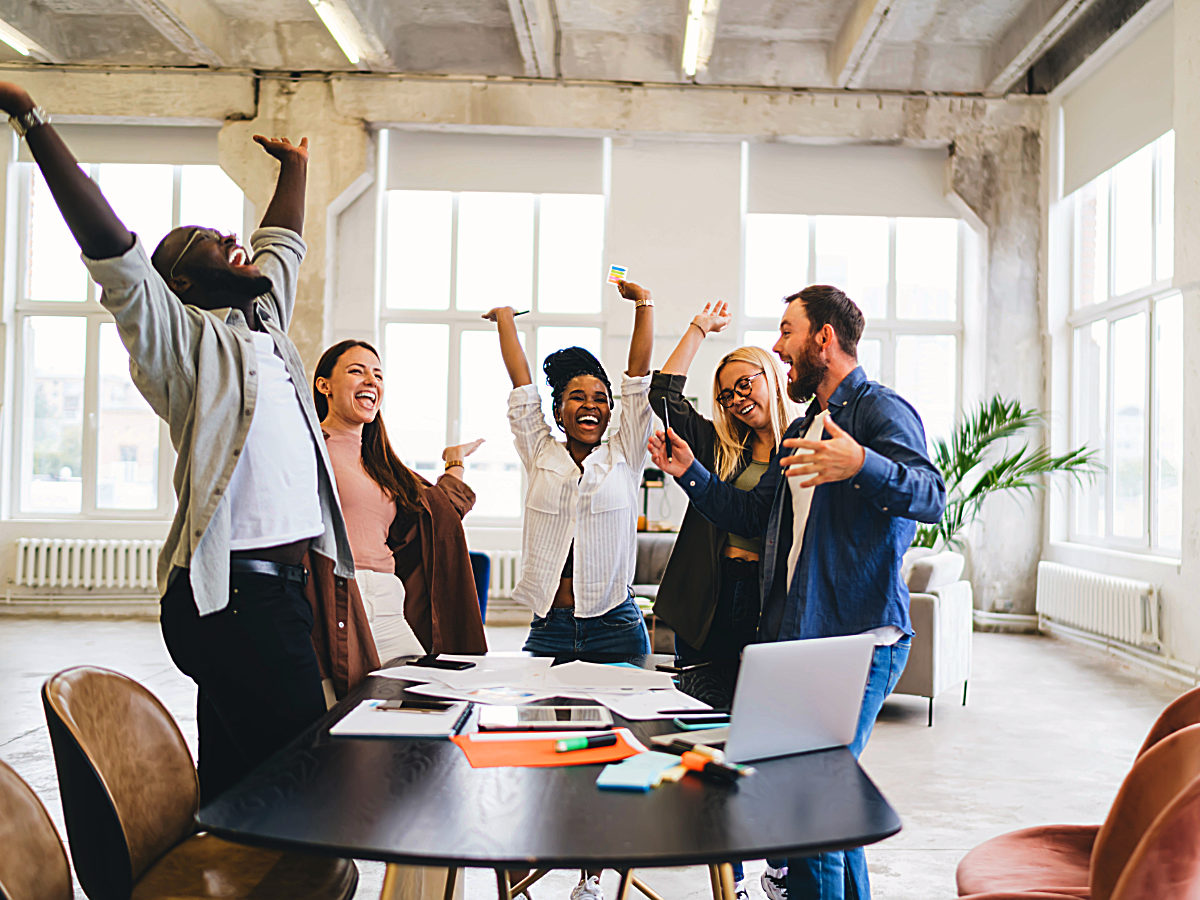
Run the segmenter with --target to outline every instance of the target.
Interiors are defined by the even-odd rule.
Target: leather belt
[[[230,572],[244,574],[258,574],[278,577],[290,582],[297,582],[303,586],[307,584],[308,572],[303,566],[282,564],[272,561],[236,557],[230,559]]]

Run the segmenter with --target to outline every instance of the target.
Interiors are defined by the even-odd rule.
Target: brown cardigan
[[[474,505],[475,493],[468,485],[453,476],[443,475],[433,485],[418,475],[420,512],[416,519],[396,517],[389,532],[388,541],[396,562],[396,574],[405,584],[405,617],[428,654],[451,653],[465,654],[486,653],[487,645],[462,520]]]
[[[488,651],[461,518],[475,505],[474,490],[458,479],[444,474],[434,486],[417,475],[421,512],[415,520],[396,516],[387,541],[396,561],[396,573],[406,585],[405,616],[427,653],[483,653]],[[335,576],[333,561],[310,551],[303,562],[311,574],[305,590],[314,611],[313,643],[324,678],[330,678],[339,699],[381,665],[356,581]]]

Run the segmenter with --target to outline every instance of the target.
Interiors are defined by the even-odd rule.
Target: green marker
[[[617,734],[609,733],[601,735],[565,739],[556,741],[555,750],[559,753],[598,747],[611,746],[617,743]]]

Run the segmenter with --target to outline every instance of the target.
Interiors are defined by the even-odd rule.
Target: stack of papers
[[[474,668],[458,671],[406,665],[378,671],[372,674],[421,683],[407,690],[418,695],[499,705],[521,705],[556,698],[589,700],[605,706],[618,715],[630,720],[668,719],[677,716],[682,709],[701,711],[711,709],[709,705],[677,690],[669,674],[630,666],[600,664],[578,661],[553,666],[549,657],[445,656],[440,658],[475,662]]]

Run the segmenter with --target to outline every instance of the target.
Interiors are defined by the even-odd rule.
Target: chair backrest
[[[59,836],[47,812],[31,788],[4,762],[0,760],[0,898],[7,900],[71,900],[73,892],[68,861]]]
[[[127,900],[135,882],[150,864],[194,831],[194,816],[198,806],[198,781],[193,761],[176,723],[157,698],[138,683],[116,672],[95,667],[77,667],[55,674],[44,684],[42,694],[59,779],[64,813],[76,874],[90,900]]]
[[[1111,900],[1192,900],[1200,895],[1200,777],[1186,787],[1152,824],[1130,858],[1113,892]]]
[[[1111,900],[1113,892],[1135,850],[1154,822],[1185,788],[1200,776],[1200,725],[1193,725],[1178,731],[1159,742],[1136,761],[1121,786],[1105,821],[1097,835],[1091,856],[1090,887],[1091,900]]]
[[[490,574],[490,558],[484,553],[470,550],[469,557],[472,568],[472,572],[481,613],[481,620],[486,624],[486,612],[489,588]]]
[[[644,532],[637,535],[636,567],[633,583],[640,585],[653,585],[661,583],[662,577],[671,555],[677,535],[673,533],[656,533]]]
[[[1153,746],[1164,738],[1183,728],[1200,723],[1200,687],[1196,687],[1184,693],[1169,704],[1162,712],[1150,730],[1137,756],[1140,757]]]

